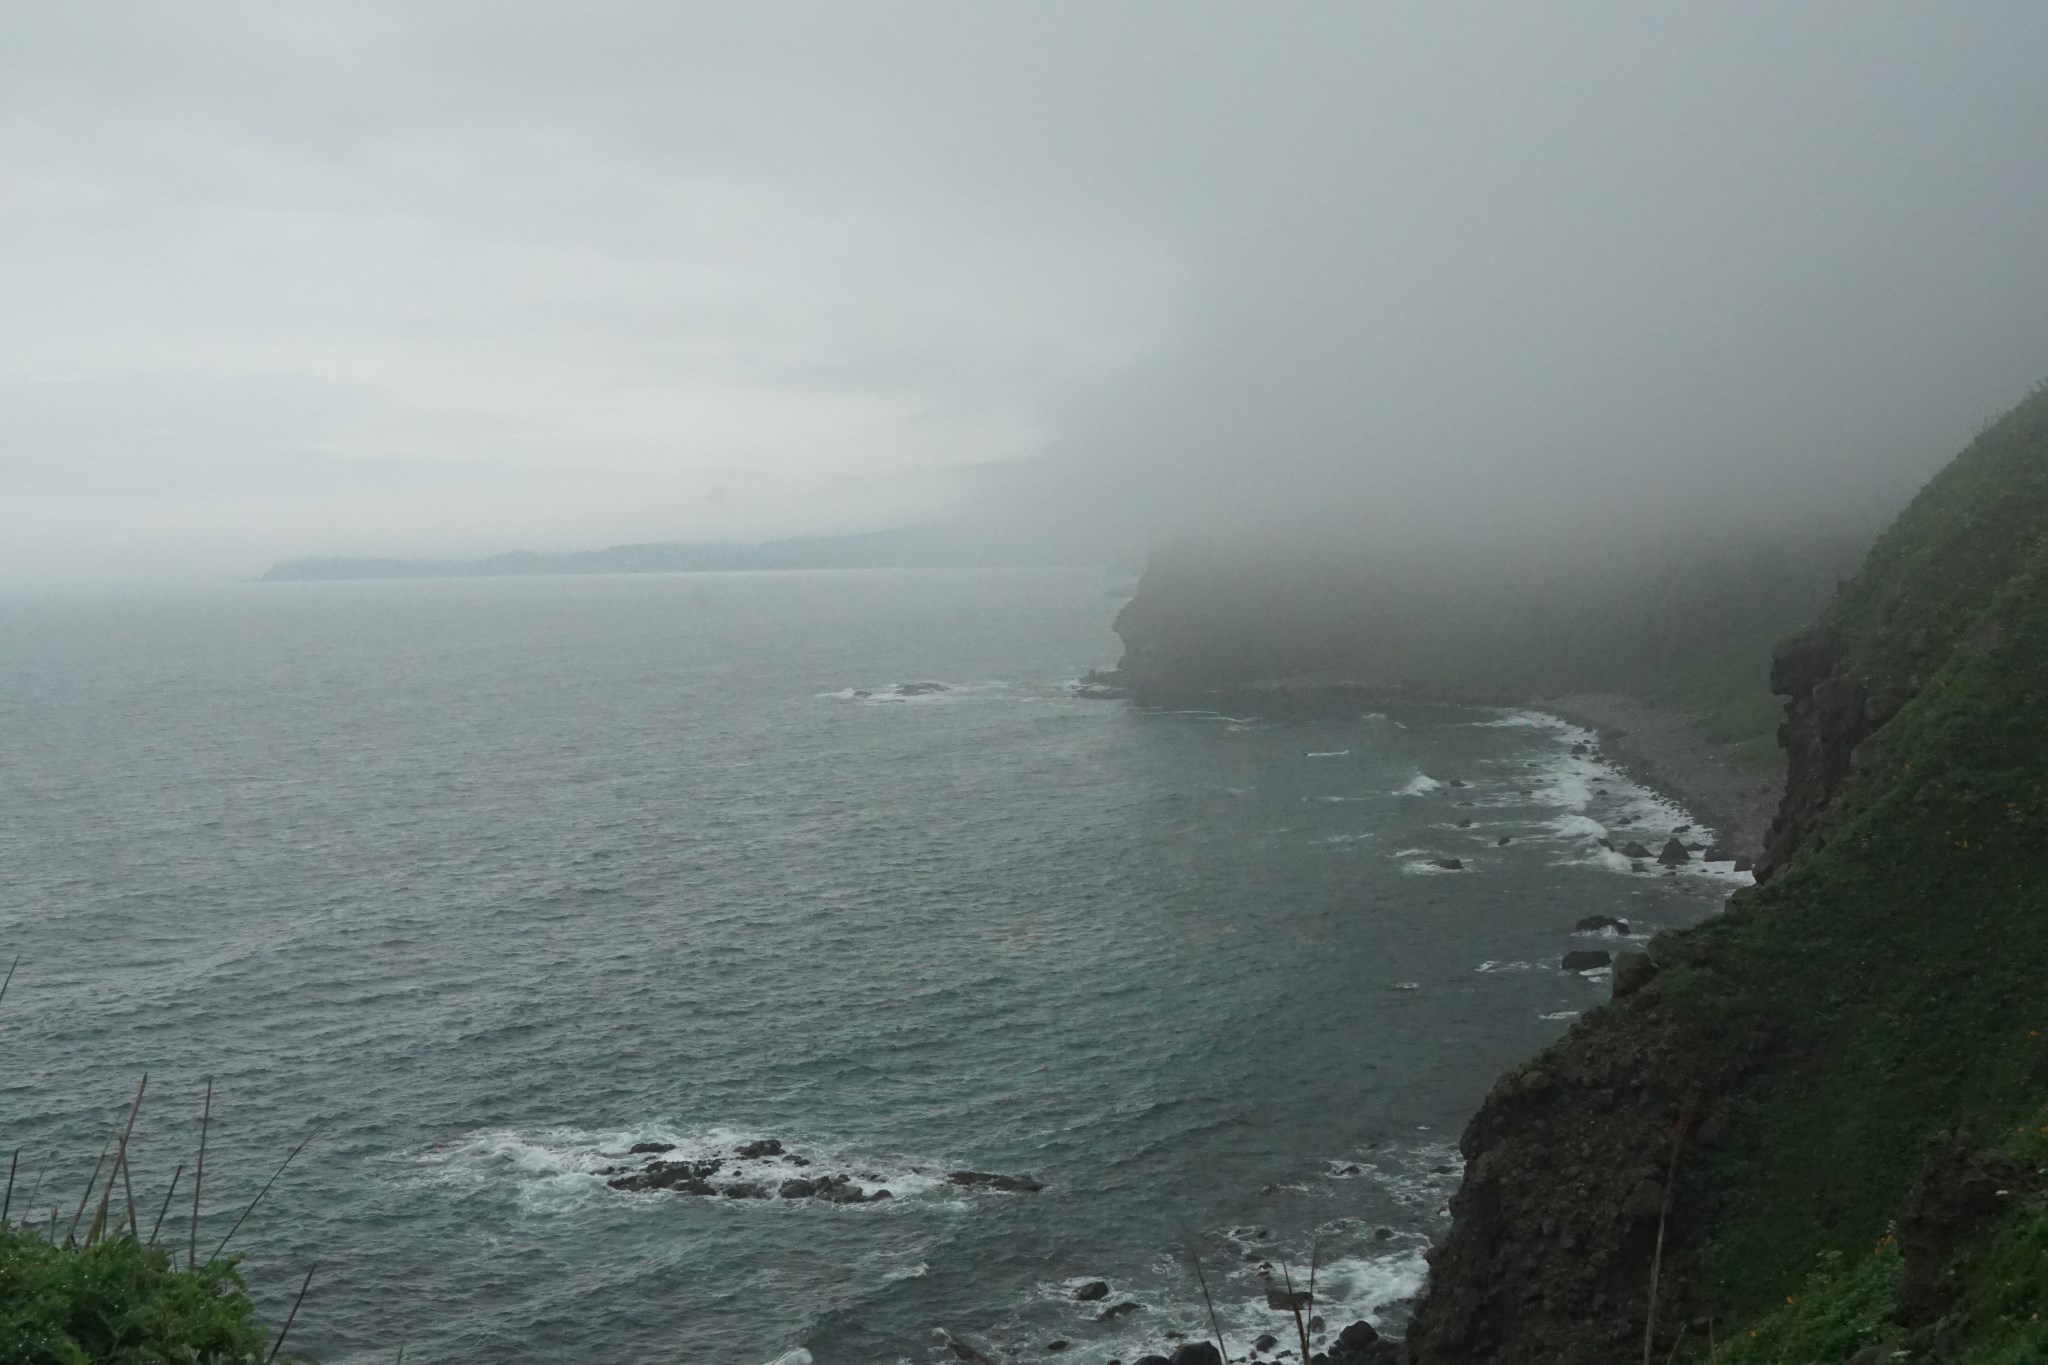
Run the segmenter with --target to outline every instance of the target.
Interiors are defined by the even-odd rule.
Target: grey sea
[[[329,1361],[642,1362],[928,1362],[949,1331],[1004,1359],[1108,1362],[1205,1332],[1197,1264],[1237,1349],[1282,1323],[1264,1288],[1318,1261],[1317,1310],[1332,1331],[1361,1316],[1398,1331],[1460,1169],[1454,1139],[1494,1076],[1607,995],[1605,976],[1560,970],[1565,951],[1623,946],[1618,930],[1574,932],[1590,914],[1626,920],[1630,938],[1706,916],[1742,878],[1695,863],[1670,877],[1602,849],[1602,833],[1659,842],[1687,816],[1572,746],[1587,736],[1541,714],[1415,706],[1302,721],[1142,709],[1077,693],[1077,677],[1116,658],[1114,581],[1080,570],[699,575],[268,585],[0,601],[0,961],[22,957],[0,1012],[0,1161],[20,1150],[13,1216],[67,1224],[109,1131],[147,1072],[132,1171],[144,1224],[185,1162],[160,1238],[210,1251],[298,1142],[310,1141],[229,1243],[273,1322],[316,1266],[290,1344]],[[612,1188],[653,1161],[693,1163],[712,1193]],[[208,1078],[214,1089],[199,1229],[186,1202]],[[959,1170],[1020,1176],[1037,1191],[955,1183]],[[826,1179],[860,1203],[781,1194]]]

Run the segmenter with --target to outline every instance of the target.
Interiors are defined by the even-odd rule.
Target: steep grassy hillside
[[[1818,626],[1781,650],[1775,680],[1791,697],[1785,731],[1792,770],[1767,884],[1734,898],[1727,915],[1653,944],[1648,960],[1617,968],[1617,1000],[1497,1086],[1463,1138],[1469,1169],[1410,1341],[1416,1362],[1641,1360],[1656,1268],[1654,1358],[1675,1350],[1721,1361],[1839,1361],[1869,1347],[1910,1360],[2040,1360],[2048,1346],[2048,1194],[2037,1171],[2048,1145],[2048,625],[2048,395],[2038,394],[1980,436],[1885,533]]]

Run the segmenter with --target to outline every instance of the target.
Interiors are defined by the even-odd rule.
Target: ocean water
[[[1591,841],[1608,830],[1655,845],[1687,816],[1570,747],[1583,734],[1539,714],[1415,706],[1300,723],[1152,710],[1075,695],[1073,679],[1116,658],[1110,579],[1072,571],[774,574],[285,585],[0,602],[0,958],[23,958],[0,1014],[0,1157],[21,1150],[16,1206],[66,1225],[112,1122],[148,1072],[133,1169],[145,1223],[196,1146],[206,1078],[214,1082],[200,1248],[216,1243],[295,1143],[314,1135],[232,1242],[273,1321],[317,1264],[291,1343],[330,1362],[598,1361],[764,1362],[803,1347],[821,1364],[936,1360],[946,1330],[1008,1360],[1123,1361],[1202,1329],[1198,1264],[1237,1349],[1280,1324],[1261,1277],[1318,1260],[1318,1307],[1333,1330],[1359,1316],[1398,1329],[1459,1170],[1454,1139],[1493,1077],[1606,996],[1606,977],[1560,971],[1563,951],[1619,944],[1573,928],[1587,914],[1625,917],[1635,938],[1707,915],[1742,877],[1635,870]],[[835,1171],[894,1197],[855,1205],[611,1190],[601,1172],[647,1141],[765,1180]],[[960,1188],[945,1177],[960,1168],[1031,1176],[1035,1194]],[[186,1245],[189,1168],[162,1235]],[[773,1136],[783,1158],[734,1159],[736,1146]],[[1073,1288],[1100,1277],[1112,1295],[1084,1305]]]

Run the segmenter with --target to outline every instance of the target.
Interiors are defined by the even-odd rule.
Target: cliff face
[[[1796,1313],[1819,1259],[1883,1252],[1911,1192],[1929,1185],[1927,1143],[1940,1131],[2033,1132],[2048,1101],[2040,982],[2048,977],[2048,394],[2038,394],[1981,435],[1900,517],[1814,627],[1780,646],[1771,684],[1789,698],[1780,735],[1791,769],[1758,887],[1732,899],[1727,913],[1688,932],[1659,936],[1646,958],[1617,968],[1617,996],[1544,1053],[1499,1081],[1462,1137],[1468,1169],[1409,1337],[1416,1365],[1640,1360],[1647,1341],[1657,1357],[1716,1332],[1723,1362],[1753,1359],[1738,1327]],[[1873,1280],[1885,1311],[1829,1328],[1850,1352],[1889,1333],[1932,1332],[1928,1316]],[[1947,1323],[1951,1359],[2012,1316],[1975,1312],[1959,1287]],[[2008,1154],[1982,1158],[2013,1189],[2027,1162]],[[1944,1170],[1974,1168],[1950,1140]],[[1939,1242],[1938,1262],[1959,1254],[1960,1242]]]

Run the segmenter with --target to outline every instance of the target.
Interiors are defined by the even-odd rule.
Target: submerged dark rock
[[[1607,967],[1612,959],[1611,954],[1605,950],[1582,949],[1569,951],[1563,955],[1561,966],[1564,971],[1579,972]]]
[[[1574,925],[1574,933],[1596,932],[1611,929],[1622,936],[1630,933],[1630,925],[1626,920],[1602,914],[1595,914],[1581,919]]]
[[[744,1159],[756,1159],[764,1157],[784,1155],[784,1146],[778,1139],[768,1138],[745,1143],[735,1149],[736,1157]]]
[[[1100,1301],[1108,1296],[1110,1288],[1104,1280],[1094,1280],[1080,1286],[1074,1291],[1075,1299],[1082,1302]]]
[[[1503,835],[1497,839],[1497,846],[1506,846],[1512,844],[1512,837]]]
[[[665,1153],[675,1149],[675,1143],[651,1142],[634,1143],[628,1150],[628,1155],[655,1154]]]
[[[1223,1365],[1223,1358],[1215,1345],[1205,1341],[1183,1343],[1169,1359],[1169,1365]]]
[[[1638,841],[1629,841],[1620,850],[1623,856],[1633,859],[1647,859],[1652,856],[1647,848]]]
[[[1136,1301],[1125,1301],[1105,1307],[1097,1316],[1097,1320],[1105,1322],[1112,1321],[1119,1317],[1142,1309],[1143,1305]]]
[[[1455,871],[1463,870],[1463,864],[1461,860],[1456,858],[1435,859],[1435,866],[1442,869]]]
[[[1308,1307],[1312,1300],[1312,1294],[1306,1290],[1291,1291],[1283,1287],[1269,1287],[1266,1291],[1266,1301],[1269,1308],[1278,1311],[1291,1311]]]
[[[1004,1192],[1037,1192],[1043,1188],[1043,1184],[1027,1176],[968,1171],[956,1171],[949,1174],[947,1178],[953,1184],[968,1187],[986,1188]]]

